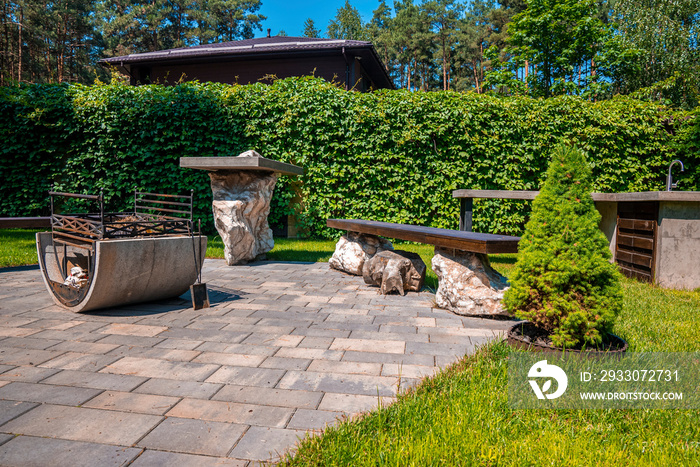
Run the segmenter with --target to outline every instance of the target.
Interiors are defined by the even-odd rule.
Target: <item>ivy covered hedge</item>
[[[281,177],[273,202],[273,222],[293,210],[298,213],[299,223],[311,236],[332,236],[338,233],[325,228],[325,218],[361,218],[453,228],[458,226],[459,202],[450,196],[454,188],[534,190],[540,187],[553,148],[561,139],[575,142],[586,152],[593,169],[596,191],[634,191],[664,189],[667,166],[673,158],[682,158],[687,170],[678,178],[682,190],[700,189],[700,115],[672,112],[655,104],[622,98],[594,103],[570,97],[535,100],[527,98],[504,98],[450,92],[414,93],[402,90],[367,93],[347,92],[321,80],[307,77],[283,79],[271,85],[234,85],[187,83],[172,87],[154,85],[135,87],[119,84],[90,86],[38,85],[0,88],[0,216],[43,215],[48,211],[47,191],[52,182],[59,190],[95,193],[103,188],[112,210],[127,208],[132,189],[184,193],[193,188],[197,196],[196,215],[203,218],[209,231],[212,227],[208,178],[204,172],[179,168],[179,156],[232,156],[253,148],[266,157],[303,166],[307,173],[297,181]],[[529,208],[521,202],[484,200],[476,205],[475,230],[487,232],[520,233]],[[300,195],[301,203],[289,203],[295,194]]]

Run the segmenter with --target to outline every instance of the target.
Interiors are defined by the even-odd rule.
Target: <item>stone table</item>
[[[268,220],[270,202],[276,181],[280,174],[289,175],[301,175],[305,172],[301,167],[265,158],[254,151],[247,151],[236,157],[181,157],[180,166],[184,168],[207,170],[210,176],[213,195],[213,213],[216,227],[223,241],[225,257],[228,265],[243,264],[261,257],[273,248],[274,242]]]

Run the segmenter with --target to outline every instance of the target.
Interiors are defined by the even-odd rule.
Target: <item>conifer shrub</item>
[[[600,216],[591,197],[592,189],[591,171],[582,150],[562,145],[555,149],[542,189],[533,203],[532,212],[519,245],[518,261],[510,279],[511,287],[505,294],[504,303],[507,310],[519,318],[528,320],[549,334],[554,346],[566,348],[590,347],[601,344],[604,334],[610,331],[622,305],[621,277],[616,265],[610,262],[611,256],[605,235],[599,228]]]

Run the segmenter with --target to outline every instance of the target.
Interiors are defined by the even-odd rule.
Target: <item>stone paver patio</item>
[[[432,307],[433,294],[425,293],[383,297],[359,278],[330,270],[328,264],[262,262],[244,266],[226,267],[224,260],[206,260],[202,278],[208,285],[212,308],[194,311],[186,298],[94,312],[72,313],[54,305],[36,267],[0,270],[0,465],[247,465],[278,458],[307,433],[394,400],[398,388],[407,388],[503,332],[511,322],[462,317]]]

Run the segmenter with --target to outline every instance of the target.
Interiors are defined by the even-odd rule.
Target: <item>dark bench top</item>
[[[0,217],[0,228],[4,229],[7,228],[34,229],[51,228],[51,217]]]
[[[520,237],[453,230],[375,221],[347,219],[330,219],[326,221],[328,227],[355,232],[399,239],[461,250],[487,254],[502,253],[516,253]]]

